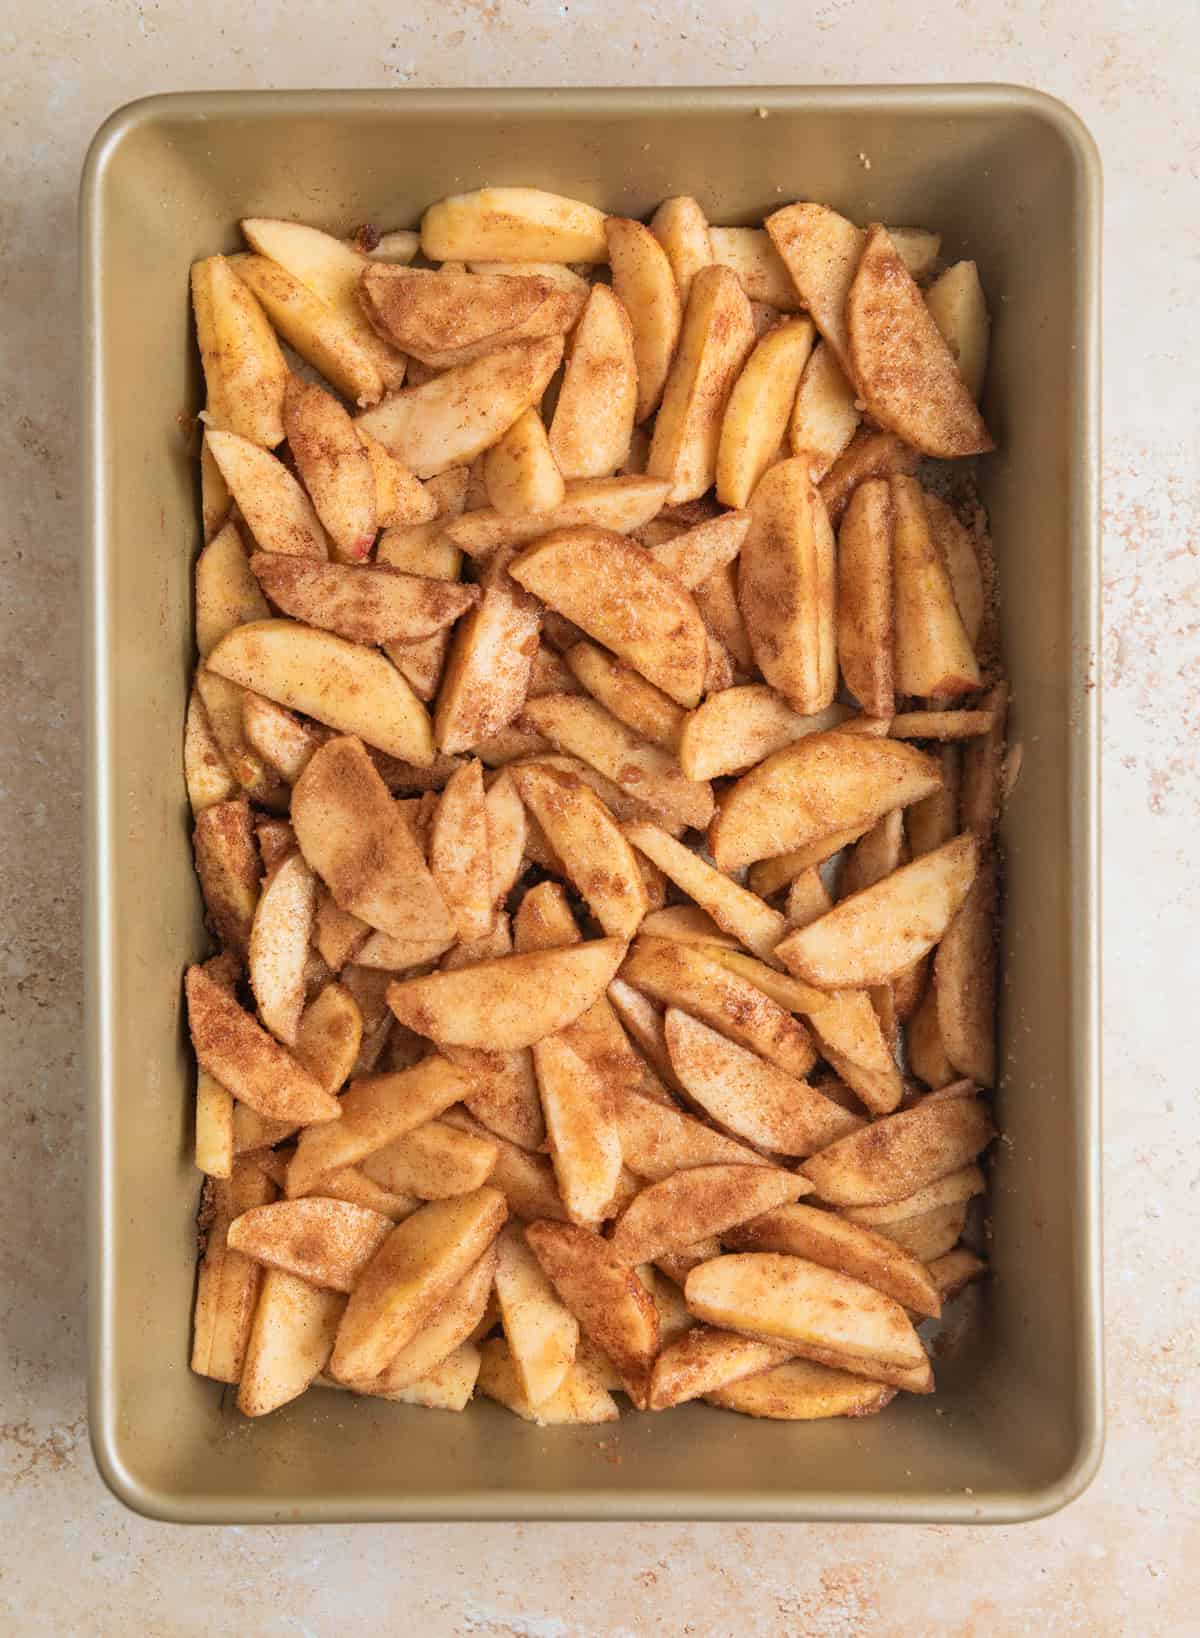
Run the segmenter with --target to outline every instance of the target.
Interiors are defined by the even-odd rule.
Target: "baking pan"
[[[1091,673],[1097,606],[1099,164],[1089,134],[1064,106],[1023,88],[965,86],[928,88],[239,93],[160,96],[118,111],[95,136],[82,181],[89,688],[88,1067],[91,1115],[91,1438],[104,1480],[129,1507],[164,1520],[205,1522],[522,1518],[1021,1520],[1062,1506],[1093,1476],[1102,1445],[1097,1017],[1097,705]],[[189,330],[188,265],[194,257],[235,246],[241,215],[295,217],[332,229],[408,226],[439,195],[494,182],[540,185],[640,217],[666,195],[694,191],[717,223],[749,222],[791,198],[820,198],[853,217],[939,228],[947,257],[977,259],[994,315],[993,361],[984,406],[1001,451],[980,468],[1002,571],[1005,647],[1024,766],[1003,825],[1008,887],[1000,1124],[990,1209],[991,1280],[977,1293],[974,1319],[938,1358],[936,1398],[903,1397],[879,1418],[798,1425],[757,1422],[700,1405],[595,1429],[535,1430],[484,1401],[460,1417],[318,1391],[256,1425],[242,1421],[216,1385],[188,1371],[198,1177],[190,1163],[193,1078],[181,1004],[181,966],[206,948],[181,767],[182,725],[193,653],[190,576],[198,541],[197,471],[184,434],[202,388]]]

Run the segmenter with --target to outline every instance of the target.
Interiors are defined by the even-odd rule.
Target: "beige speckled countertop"
[[[1200,1221],[1200,856],[1188,839],[1200,819],[1200,392],[1183,337],[1200,295],[1196,232],[1200,159],[1195,113],[1200,17],[1193,0],[926,0],[705,1],[433,0],[181,5],[177,0],[9,0],[0,10],[5,72],[0,194],[0,474],[3,478],[0,756],[0,1199],[0,1631],[17,1635],[217,1635],[383,1633],[545,1638],[666,1632],[831,1638],[923,1632],[1171,1635],[1200,1631],[1200,1299],[1194,1259]],[[90,133],[113,106],[155,90],[213,87],[915,81],[934,79],[1026,81],[1068,99],[1090,124],[1103,150],[1107,188],[1104,730],[1107,1250],[1109,1444],[1101,1477],[1066,1513],[1020,1529],[606,1526],[176,1530],[132,1517],[104,1492],[87,1453],[83,1383],[79,899],[80,724],[74,206],[79,164]]]

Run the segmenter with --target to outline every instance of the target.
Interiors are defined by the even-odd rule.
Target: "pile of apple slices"
[[[184,738],[197,870],[217,953],[186,973],[188,1021],[198,1064],[195,1155],[205,1179],[192,1365],[261,1416],[318,1385],[460,1412],[477,1391],[539,1425],[611,1421],[619,1394],[653,1412],[693,1400],[778,1420],[863,1415],[935,1384],[920,1326],[986,1268],[963,1238],[994,1129],[983,1094],[995,1084],[997,821],[1010,769],[985,528],[977,506],[938,498],[922,459],[958,460],[993,447],[976,404],[986,362],[987,315],[973,263],[940,270],[936,234],[852,224],[819,204],[788,205],[757,228],[711,227],[694,198],[668,199],[648,225],[535,190],[498,188],[440,201],[415,232],[340,239],[297,222],[245,221],[249,252],[197,262],[191,289],[207,392],[200,466],[205,541],[194,574],[198,663]]]

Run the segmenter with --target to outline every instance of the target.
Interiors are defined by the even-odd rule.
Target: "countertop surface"
[[[636,2],[632,0],[362,0],[347,9],[301,0],[183,6],[176,0],[9,0],[0,8],[4,125],[0,170],[0,942],[0,1200],[0,1627],[5,1633],[162,1638],[373,1632],[503,1638],[679,1633],[844,1638],[911,1633],[1169,1635],[1200,1631],[1200,1281],[1200,1004],[1200,755],[1200,391],[1184,335],[1197,314],[1200,14],[1191,0],[932,0]],[[1106,172],[1104,639],[1097,661],[1104,711],[1106,1273],[1109,1436],[1102,1474],[1083,1498],[1062,1514],[1022,1528],[548,1526],[175,1529],[134,1518],[105,1493],[88,1454],[84,1393],[80,901],[81,721],[75,199],[81,157],[94,127],[117,104],[157,90],[235,87],[811,83],[932,80],[1023,81],[1067,99],[1098,137]]]

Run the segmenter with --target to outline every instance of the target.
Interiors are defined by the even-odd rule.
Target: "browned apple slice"
[[[963,1291],[967,1285],[985,1276],[988,1271],[987,1263],[965,1247],[958,1247],[933,1260],[928,1266],[928,1271],[937,1286],[943,1304],[949,1303]]]
[[[892,560],[893,520],[892,492],[887,481],[871,478],[854,489],[838,534],[838,655],[844,681],[866,712],[876,716],[890,716],[894,709],[895,669]]]
[[[211,429],[227,429],[266,449],[279,444],[284,436],[282,421],[283,398],[288,371],[280,346],[257,298],[237,275],[227,258],[214,255],[191,265],[191,289],[198,344],[204,371],[209,422]]]
[[[362,1029],[362,1014],[354,998],[342,985],[332,982],[325,985],[301,1014],[295,1047],[296,1055],[313,1076],[331,1093],[339,1091],[350,1074],[361,1045]]]
[[[454,925],[412,832],[358,739],[345,737],[329,741],[315,754],[292,791],[292,819],[303,856],[329,888],[340,907],[395,939],[449,937]]]
[[[371,323],[399,349],[438,370],[468,363],[516,339],[561,335],[578,317],[581,303],[571,294],[538,275],[499,276],[474,274],[463,271],[412,269],[380,264],[365,267],[359,283],[360,302]]]
[[[845,318],[846,301],[862,252],[864,234],[854,224],[822,204],[803,202],[785,207],[767,217],[764,226],[784,262],[800,300],[848,374],[849,347]]]
[[[999,819],[1001,804],[1001,777],[1005,745],[1008,687],[1007,683],[999,683],[989,690],[981,703],[992,714],[992,724],[987,733],[971,741],[965,749],[963,758],[960,800],[962,826],[986,841]]]
[[[718,1236],[738,1223],[796,1199],[805,1192],[805,1180],[775,1167],[717,1165],[691,1168],[643,1188],[616,1221],[609,1243],[613,1253],[631,1266],[683,1248],[706,1236]]]
[[[735,1383],[783,1364],[790,1356],[786,1345],[770,1343],[697,1324],[662,1349],[653,1367],[648,1396],[650,1410],[660,1410],[717,1392]]]
[[[868,479],[916,472],[921,462],[920,454],[891,433],[872,427],[866,427],[859,430],[818,485],[834,528],[839,527],[850,498],[857,486]]]
[[[915,802],[940,787],[938,763],[906,744],[871,735],[850,734],[836,731],[810,735],[769,757],[743,777],[726,793],[709,833],[709,845],[718,866],[724,870],[806,848],[809,844],[867,829],[883,812]]]
[[[875,885],[850,896],[817,921],[788,935],[775,950],[778,958],[797,976],[824,989],[860,988],[890,983],[937,943],[965,899],[976,874],[979,847],[973,836],[965,835],[902,868]]]
[[[995,447],[952,354],[884,226],[874,223],[867,233],[862,255],[845,298],[845,324],[849,343],[850,373],[872,419],[923,453],[947,460],[989,451]]]
[[[771,1210],[730,1230],[723,1238],[732,1250],[749,1252],[770,1252],[801,1257],[857,1279],[919,1314],[937,1318],[941,1310],[936,1285],[920,1262],[884,1235],[831,1212],[798,1203]]]
[[[997,932],[996,925],[997,871],[994,857],[984,860],[968,895],[941,940],[934,959],[934,990],[938,1031],[947,1060],[961,1074],[988,1088],[995,1083],[995,1068]]]
[[[808,1360],[794,1359],[767,1371],[749,1376],[708,1392],[705,1396],[712,1405],[758,1418],[797,1421],[807,1421],[838,1417],[859,1417],[879,1413],[894,1399],[896,1389]]]
[[[188,969],[186,985],[190,1034],[199,1064],[236,1097],[269,1118],[305,1123],[335,1121],[341,1112],[338,1103],[297,1060],[240,1007],[233,994],[198,965]]]
[[[487,821],[481,763],[473,758],[454,772],[441,795],[429,836],[429,869],[450,912],[458,938],[467,942],[487,936],[495,923],[495,915]]]
[[[536,603],[507,573],[510,553],[498,553],[484,575],[482,599],[456,629],[439,690],[434,719],[434,731],[439,749],[447,755],[477,747],[511,723],[525,700],[538,645],[539,616]]]
[[[310,383],[289,375],[284,404],[284,422],[288,445],[305,488],[337,554],[347,561],[361,561],[371,551],[377,528],[377,503],[375,479],[369,454],[358,438],[353,421],[335,397]]]
[[[285,614],[334,633],[354,643],[379,644],[420,640],[449,627],[480,600],[478,587],[411,575],[389,567],[313,563],[272,553],[258,553],[251,561],[252,570],[272,602]]]
[[[568,669],[566,691],[579,691],[573,686],[576,678],[583,686],[583,690],[638,734],[670,751],[675,749],[688,714],[670,697],[608,651],[591,642],[581,641],[569,648],[564,656]],[[542,693],[556,692],[560,690],[547,688]]]
[[[931,1094],[909,1109],[893,1114],[837,1142],[804,1162],[802,1170],[816,1186],[821,1198],[837,1205],[855,1207],[903,1200],[922,1188],[969,1165],[996,1134],[983,1102],[974,1097]]]
[[[244,957],[248,952],[252,927],[260,892],[261,866],[251,821],[249,805],[244,798],[215,803],[198,813],[193,834],[195,862],[210,922],[221,943]]]
[[[284,1270],[313,1285],[349,1294],[361,1273],[393,1227],[390,1219],[380,1213],[335,1199],[313,1198],[286,1200],[253,1208],[235,1219],[229,1228],[228,1245],[270,1267]]]
[[[730,1133],[773,1153],[808,1156],[861,1126],[860,1120],[805,1082],[787,1074],[676,1008],[668,1008],[665,1019],[666,1039],[675,1073],[691,1099]]]
[[[486,1185],[474,1193],[426,1205],[394,1229],[359,1279],[341,1322],[331,1362],[332,1373],[344,1380],[377,1376],[415,1335],[428,1316],[446,1299],[499,1233],[508,1211],[502,1193]]]
[[[296,478],[273,454],[233,432],[209,430],[206,437],[211,453],[253,537],[263,551],[324,560],[329,556],[326,535],[312,502]]]
[[[583,1331],[612,1361],[632,1389],[644,1382],[659,1347],[658,1312],[648,1292],[629,1267],[614,1255],[606,1240],[575,1223],[531,1222],[525,1229],[526,1240],[564,1305],[575,1315]]]

